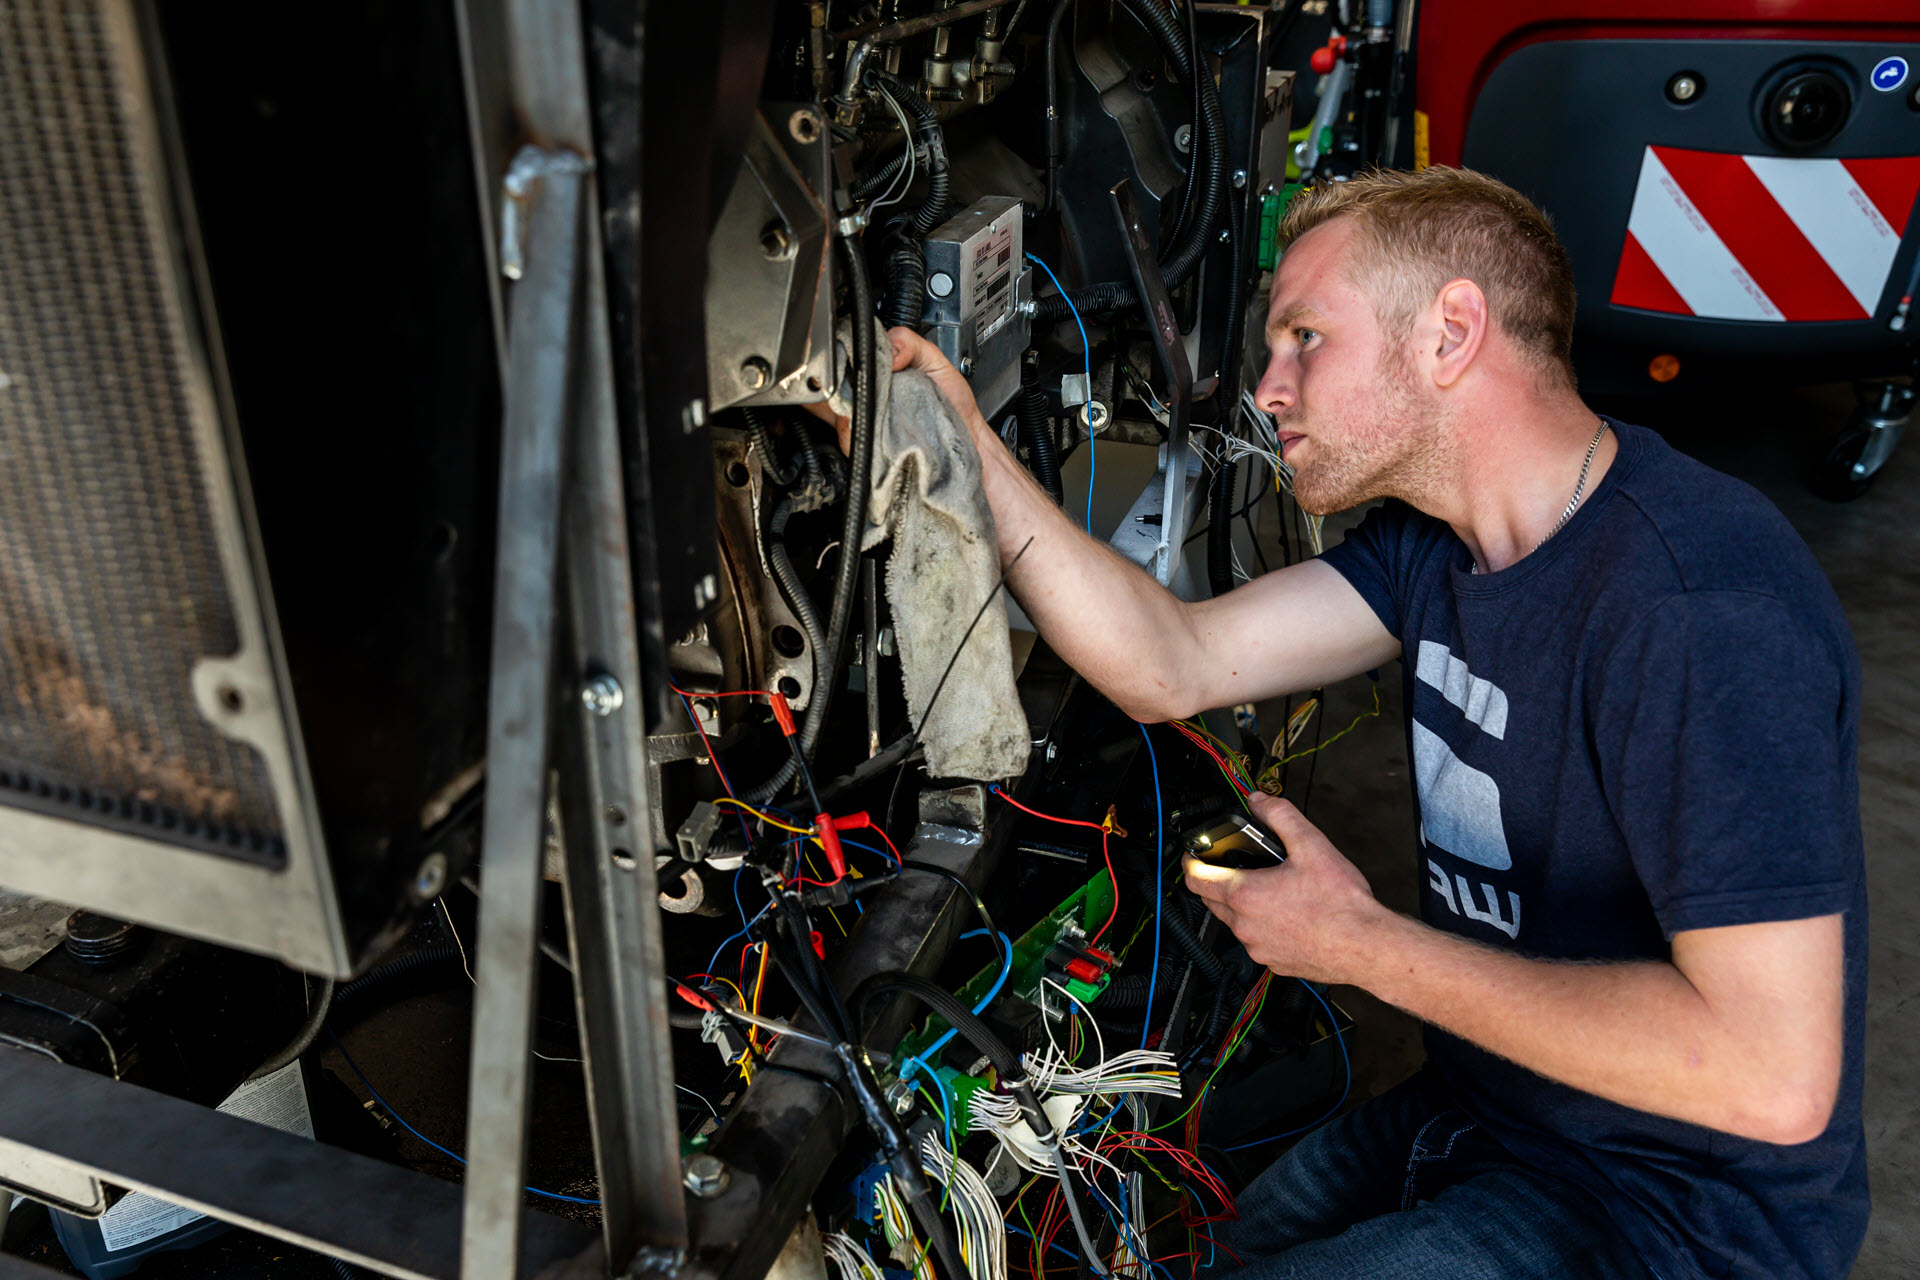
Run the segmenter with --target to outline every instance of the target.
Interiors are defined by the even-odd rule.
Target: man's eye
[[[1299,343],[1303,347],[1307,345],[1315,338],[1319,336],[1317,331],[1305,328],[1301,328],[1296,330]]]

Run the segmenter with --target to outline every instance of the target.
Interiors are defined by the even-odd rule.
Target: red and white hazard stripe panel
[[[1838,160],[1748,156],[1649,145],[1645,152],[1611,300],[1619,306],[1708,318],[1776,322],[1868,319],[1875,314],[1920,188],[1920,156]]]

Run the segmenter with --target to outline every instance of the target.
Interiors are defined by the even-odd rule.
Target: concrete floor
[[[1865,684],[1860,753],[1860,776],[1871,912],[1865,1117],[1874,1213],[1853,1280],[1902,1280],[1920,1273],[1920,1059],[1920,815],[1920,447],[1920,435],[1909,439],[1866,496],[1851,504],[1833,505],[1809,494],[1803,484],[1806,463],[1853,407],[1851,390],[1839,387],[1730,400],[1600,405],[1623,419],[1659,428],[1675,446],[1756,486],[1781,508],[1812,548],[1839,592],[1863,660]],[[1396,672],[1385,673],[1388,713],[1353,732],[1323,764],[1310,813],[1366,873],[1381,899],[1401,910],[1416,910],[1418,884],[1410,852],[1414,836]],[[1421,1058],[1414,1021],[1357,991],[1340,994],[1358,1022],[1356,1091],[1368,1096],[1405,1077]],[[1358,682],[1329,696],[1329,724],[1342,724],[1363,708],[1369,691]]]
[[[1920,862],[1920,664],[1920,437],[1906,444],[1865,499],[1846,506],[1826,504],[1802,488],[1805,462],[1852,408],[1850,391],[1829,388],[1733,400],[1602,406],[1622,417],[1661,428],[1677,446],[1756,485],[1783,509],[1815,551],[1846,606],[1865,665],[1866,695],[1861,738],[1861,790],[1872,908],[1866,1111],[1875,1212],[1854,1280],[1897,1280],[1920,1273],[1920,1057]],[[1367,874],[1381,900],[1405,911],[1417,907],[1412,819],[1397,671],[1382,672],[1382,715],[1361,720],[1351,734],[1324,754],[1309,794],[1302,776],[1288,789]],[[1412,1020],[1356,991],[1339,995],[1356,1018],[1354,1095],[1372,1096],[1410,1073],[1420,1059],[1419,1032]],[[0,964],[23,966],[55,939],[64,909],[0,894]],[[1328,692],[1326,715],[1329,728],[1347,725],[1368,708],[1372,690],[1363,680]],[[1112,466],[1144,472],[1144,450],[1102,448],[1103,498]],[[1085,500],[1084,465],[1078,455],[1066,468],[1072,510]],[[1122,515],[1100,503],[1095,524],[1107,528]]]

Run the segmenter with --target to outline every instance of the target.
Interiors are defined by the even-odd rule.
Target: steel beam
[[[461,1192],[459,1186],[33,1054],[15,1050],[0,1055],[0,1144],[34,1151],[41,1162],[64,1167],[74,1179],[100,1178],[303,1247],[311,1248],[404,1280],[456,1280],[460,1250]],[[518,1258],[527,1275],[588,1248],[592,1234],[579,1224],[522,1208],[517,1198],[513,1207]]]
[[[529,150],[517,157],[525,231],[523,271],[511,296],[508,374],[503,434],[486,784],[469,1101],[463,1280],[515,1280],[523,1177],[548,774],[558,595],[562,475],[573,411],[583,166],[577,156]]]
[[[668,843],[654,830],[646,754],[639,616],[613,389],[612,358],[597,233],[588,221],[578,418],[569,479],[564,552],[570,639],[566,677],[561,681],[564,887],[576,971],[575,992],[601,1192],[604,1236],[612,1274],[623,1275],[637,1258],[660,1262],[682,1255],[688,1242],[664,976],[666,971],[653,851]]]

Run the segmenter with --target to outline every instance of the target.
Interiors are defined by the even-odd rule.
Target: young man
[[[1844,1277],[1863,1235],[1868,1203],[1860,1110],[1866,918],[1856,770],[1859,665],[1837,602],[1806,547],[1752,489],[1679,456],[1651,432],[1598,418],[1578,398],[1568,356],[1575,301],[1569,264],[1544,215],[1507,186],[1468,171],[1371,175],[1301,196],[1288,213],[1266,331],[1271,358],[1256,397],[1276,419],[1301,506],[1321,514],[1387,498],[1339,547],[1214,599],[1185,604],[1074,527],[1002,447],[938,352],[907,330],[894,330],[895,366],[925,370],[962,411],[980,451],[1004,562],[1032,539],[1008,585],[1053,648],[1122,708],[1144,722],[1319,687],[1402,658],[1425,890],[1419,922],[1382,908],[1357,870],[1285,800],[1253,802],[1292,856],[1275,870],[1229,871],[1189,863],[1186,880],[1261,963],[1283,975],[1362,987],[1427,1022],[1428,1065],[1413,1079],[1308,1136],[1249,1187],[1222,1241],[1253,1277]]]

